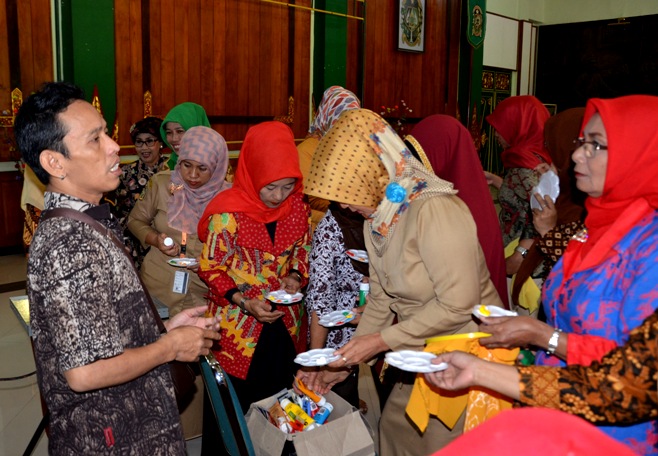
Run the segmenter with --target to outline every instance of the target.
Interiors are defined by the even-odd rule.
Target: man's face
[[[92,203],[98,204],[104,193],[116,189],[119,183],[119,178],[122,172],[118,155],[119,147],[106,133],[106,122],[94,107],[86,101],[76,100],[66,110],[59,114],[59,119],[67,132],[63,141],[69,153],[69,157],[63,159],[63,173],[65,177],[57,186],[71,195]],[[57,175],[50,179],[57,179]]]

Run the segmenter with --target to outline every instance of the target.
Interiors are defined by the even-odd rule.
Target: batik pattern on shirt
[[[532,213],[530,205],[530,199],[532,196],[532,188],[538,184],[538,177],[536,172],[530,169],[524,168],[512,168],[507,170],[503,179],[503,183],[499,191],[498,198],[501,208],[499,216],[503,238],[503,243],[505,246],[515,239],[531,239],[537,236],[532,221]]]
[[[221,313],[221,349],[213,352],[227,372],[242,379],[246,377],[263,325],[252,316],[242,312],[239,307],[225,298],[226,293],[236,288],[248,299],[265,300],[267,293],[281,289],[280,279],[288,275],[291,270],[297,270],[303,277],[302,286],[306,283],[308,275],[308,254],[310,250],[309,207],[302,199],[301,195],[292,197],[290,214],[277,222],[274,243],[270,238],[265,224],[256,221],[243,213],[225,213],[212,215],[209,230],[201,258],[199,276],[208,284],[210,291],[209,309],[212,314]],[[300,334],[304,305],[299,303],[292,305],[280,305],[276,308],[284,312],[283,321],[299,351],[304,351],[306,343],[306,334]],[[300,223],[306,227],[305,235],[296,239],[289,233],[298,231]]]
[[[624,345],[631,330],[637,327],[658,308],[658,245],[656,241],[658,234],[658,213],[654,212],[631,229],[611,251],[610,256],[595,267],[575,273],[564,283],[564,293],[558,294],[564,273],[561,259],[554,267],[543,288],[543,301],[546,311],[547,323],[566,332],[598,336],[613,341],[618,345]],[[643,441],[657,438],[656,421],[624,427],[601,427],[604,432],[621,441],[634,440]],[[537,365],[564,366],[565,362],[539,351],[536,361]]]
[[[79,393],[70,388],[64,376],[65,371],[119,355],[128,349],[141,347],[157,341],[159,333],[145,294],[127,256],[109,239],[85,223],[65,218],[52,218],[40,223],[32,243],[28,265],[28,294],[39,387],[50,412],[49,454],[62,455],[113,454],[146,455],[185,455],[185,446],[168,365],[162,365],[133,380],[120,385]],[[66,207],[85,212],[103,224],[117,231],[119,226],[106,205],[95,206],[69,196],[46,192],[46,210],[58,207]]]
[[[310,255],[310,278],[306,301],[306,305],[310,312],[316,312],[319,317],[338,310],[350,310],[358,305],[359,286],[363,278],[362,274],[355,271],[348,256],[343,241],[343,235],[334,217],[329,210],[317,226],[314,233],[312,247]],[[325,346],[329,348],[339,348],[349,341],[355,330],[353,326],[346,325],[336,328],[330,328]]]
[[[574,365],[559,369],[547,367],[519,367],[520,377],[520,405],[555,408],[581,417],[595,424],[602,424],[623,426],[649,420],[645,425],[650,426],[654,424],[658,414],[658,394],[657,390],[658,360],[658,313],[654,312],[640,327],[632,331],[626,344],[612,351],[599,362],[593,362],[590,367]],[[658,439],[656,433],[639,434],[629,432],[626,438],[620,439],[639,454],[657,454]],[[632,430],[637,426],[627,428],[617,427],[621,437],[625,429]]]
[[[145,256],[149,252],[149,247],[144,247],[127,229],[127,221],[128,215],[137,202],[141,197],[151,177],[158,172],[168,169],[166,163],[168,157],[161,156],[156,165],[151,167],[139,160],[121,166],[122,172],[119,185],[115,191],[107,195],[105,199],[111,204],[113,213],[118,219],[124,231],[123,235],[126,245],[130,251],[136,266],[139,268]]]

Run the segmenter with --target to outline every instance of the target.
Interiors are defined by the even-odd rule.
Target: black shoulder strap
[[[41,216],[41,221],[56,217],[73,219],[86,224],[110,240],[125,254],[133,268],[139,280],[159,329],[161,333],[167,332],[162,321],[149,293],[144,284],[139,273],[135,267],[133,260],[128,253],[124,244],[111,229],[105,226],[87,214],[83,212],[68,208],[55,208],[55,209],[44,211]]]

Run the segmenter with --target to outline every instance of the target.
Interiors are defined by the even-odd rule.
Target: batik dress
[[[203,249],[199,274],[210,288],[210,313],[221,313],[221,348],[213,352],[220,363],[229,374],[241,379],[246,379],[264,325],[251,316],[242,312],[239,307],[228,300],[226,296],[230,291],[237,289],[248,299],[266,300],[266,295],[281,288],[280,279],[287,276],[290,271],[297,270],[302,276],[304,286],[308,275],[308,257],[310,249],[310,238],[309,227],[310,209],[300,194],[291,196],[292,209],[289,215],[276,222],[274,241],[270,237],[266,224],[256,221],[243,213],[225,213],[212,215],[209,226],[209,233]],[[303,302],[292,305],[278,305],[277,309],[286,313],[281,319],[291,339],[298,351],[304,351],[308,335],[302,333],[304,309]],[[300,223],[306,226],[303,236],[295,239],[289,234],[298,230]]]
[[[124,231],[124,241],[129,250],[138,269],[149,250],[149,247],[144,247],[132,234],[127,228],[127,223],[128,215],[142,195],[151,177],[158,172],[168,169],[166,163],[168,157],[161,156],[156,165],[150,167],[140,160],[121,166],[122,172],[119,185],[115,191],[107,195],[105,199],[111,206],[113,214],[117,217]]]
[[[531,239],[536,237],[537,233],[533,226],[530,199],[532,196],[532,188],[538,184],[538,180],[537,173],[531,169],[523,168],[510,168],[506,173],[498,197],[501,208],[499,216],[503,238],[503,244],[506,246],[515,239]]]
[[[658,234],[658,213],[653,213],[643,219],[618,242],[607,259],[595,267],[575,273],[564,284],[564,291],[560,293],[564,272],[562,259],[557,263],[545,283],[543,301],[546,307],[547,323],[566,332],[601,337],[621,345],[627,341],[631,330],[639,326],[645,318],[652,314],[658,307],[658,245],[655,241]],[[622,427],[604,426],[600,428],[609,435],[633,447],[658,443],[658,429],[655,421]],[[537,365],[566,366],[563,361],[539,351],[536,361]]]
[[[309,312],[316,312],[319,318],[336,310],[350,310],[357,306],[357,300],[359,293],[359,288],[363,275],[356,271],[347,255],[341,230],[333,215],[328,211],[320,222],[314,234],[312,248],[310,256],[310,279],[306,303]],[[339,348],[349,341],[355,330],[354,326],[345,325],[330,329],[325,346],[329,348]]]

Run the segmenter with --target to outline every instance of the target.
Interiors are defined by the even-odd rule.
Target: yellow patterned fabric
[[[478,388],[471,388],[468,392],[461,394],[438,390],[426,383],[424,375],[420,374],[417,378],[406,410],[408,416],[423,433],[427,427],[431,415],[435,416],[449,428],[452,429],[462,414],[466,411],[464,433],[505,410],[511,408],[512,404],[502,396],[490,394]],[[480,345],[477,338],[470,339],[460,338],[450,339],[442,341],[429,342],[424,351],[438,354],[451,351],[459,350],[467,352],[486,360],[510,365],[514,363],[519,353],[519,349],[488,349]]]
[[[368,220],[371,231],[379,236],[372,238],[376,252],[381,255],[399,218],[412,201],[440,195],[452,195],[457,193],[452,184],[437,177],[414,158],[402,140],[384,119],[368,109],[355,109],[343,113],[319,144],[314,155],[305,189],[306,194],[341,203],[365,206],[376,209]]]

